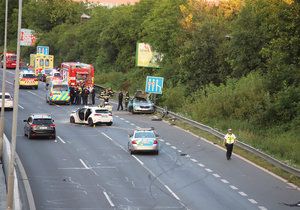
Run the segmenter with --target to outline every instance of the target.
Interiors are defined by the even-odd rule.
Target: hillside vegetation
[[[146,75],[161,76],[165,78],[163,93],[158,99],[159,105],[183,114],[193,119],[224,131],[230,126],[240,139],[294,166],[300,166],[300,24],[300,2],[295,0],[221,0],[218,5],[208,4],[203,0],[142,0],[136,5],[111,8],[100,7],[88,8],[84,5],[67,0],[24,0],[22,28],[29,28],[35,30],[38,36],[38,45],[48,45],[57,65],[63,61],[79,61],[93,64],[96,69],[96,83],[119,89],[126,89],[132,93],[138,89],[144,89]],[[160,69],[139,68],[135,66],[136,42],[148,42],[156,51],[164,54]],[[10,4],[9,23],[9,50],[16,49],[17,1],[13,0]],[[35,47],[22,47],[22,57],[28,60],[29,54],[35,52]],[[1,0],[1,19],[0,28],[4,28],[4,0]],[[84,13],[89,14],[92,19],[81,21],[79,16]],[[1,34],[0,45],[3,45],[3,35]]]

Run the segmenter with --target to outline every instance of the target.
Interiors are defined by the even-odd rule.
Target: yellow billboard
[[[152,50],[150,45],[146,43],[137,43],[136,52],[136,66],[142,67],[159,68],[159,63],[160,63],[162,59],[162,55]]]

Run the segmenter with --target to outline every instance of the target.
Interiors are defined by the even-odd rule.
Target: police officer
[[[95,105],[95,90],[94,86],[91,90],[92,104],[93,105]]]
[[[236,136],[232,133],[232,129],[228,129],[228,131],[226,135],[224,137],[224,144],[227,150],[226,155],[227,160],[230,160],[231,158],[232,153],[234,144],[236,140]]]
[[[73,88],[71,85],[70,90],[70,104],[74,104],[75,92],[74,86]]]
[[[120,107],[122,111],[123,109],[123,93],[121,90],[118,95],[118,105],[117,109],[119,112]]]

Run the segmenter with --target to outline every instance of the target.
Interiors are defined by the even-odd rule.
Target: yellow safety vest
[[[233,134],[226,134],[224,138],[225,138],[225,142],[228,144],[233,144],[235,142],[236,136]]]

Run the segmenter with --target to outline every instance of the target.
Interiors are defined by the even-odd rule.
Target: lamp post
[[[0,125],[0,161],[2,161],[3,146],[3,142],[4,124],[5,98],[5,91],[6,85],[5,87],[6,81],[6,62],[7,44],[7,28],[8,4],[8,0],[6,0],[5,9],[5,20],[4,45],[3,70],[2,90],[2,101],[1,106]]]
[[[14,95],[13,119],[12,125],[12,129],[11,150],[11,155],[9,163],[9,167],[8,182],[7,186],[8,190],[7,197],[7,210],[12,210],[13,208],[14,183],[15,179],[14,168],[15,157],[16,143],[17,122],[18,107],[19,91],[19,83],[18,79],[19,75],[20,53],[20,36],[21,30],[22,10],[22,0],[19,0],[18,24],[17,47],[17,59],[15,73]]]

